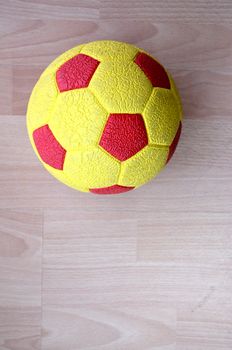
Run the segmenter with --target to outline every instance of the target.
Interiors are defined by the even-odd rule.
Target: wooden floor
[[[0,119],[1,123],[0,158],[0,350],[221,350],[232,350],[232,64],[232,0],[184,0],[127,0],[43,0],[0,0]],[[135,44],[154,54],[173,74],[182,95],[185,119],[181,141],[173,160],[157,179],[140,189],[124,195],[103,197],[79,193],[58,183],[40,165],[30,146],[25,125],[26,106],[30,92],[39,75],[50,61],[65,50],[81,43],[103,38],[127,41]]]

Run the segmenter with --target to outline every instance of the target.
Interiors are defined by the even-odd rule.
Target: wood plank
[[[68,268],[62,265],[62,259],[57,267],[51,267],[47,263],[44,272],[44,308],[46,312],[44,316],[45,335],[43,341],[45,349],[59,348],[70,339],[76,347],[81,343],[80,349],[90,346],[97,349],[105,346],[111,350],[122,349],[148,349],[152,347],[160,349],[180,349],[184,349],[184,345],[189,349],[202,349],[202,344],[211,349],[224,349],[229,348],[232,342],[231,334],[227,331],[231,328],[231,277],[224,268],[215,267],[215,264],[206,266],[192,262],[177,264],[170,259],[165,265],[156,261],[152,264],[140,262],[129,264],[95,267],[71,268],[72,257]],[[88,338],[90,328],[95,337]],[[122,312],[122,318],[117,316]],[[60,332],[63,327],[65,333]]]
[[[144,220],[139,220],[138,227],[138,248],[137,252],[139,261],[150,262],[168,263],[170,260],[174,263],[182,264],[183,263],[191,263],[200,264],[204,266],[211,264],[216,266],[229,267],[232,254],[232,249],[231,244],[232,234],[230,234],[232,224],[231,211],[230,207],[222,213],[207,211],[198,211],[197,206],[194,212],[190,212],[187,216],[186,212],[178,214],[178,209],[174,212],[168,211],[164,211],[161,207],[152,218]]]
[[[13,21],[14,18],[21,18],[26,19],[30,18],[37,19],[50,19],[54,18],[61,19],[70,19],[68,20],[77,19],[90,19],[99,18],[99,1],[95,0],[88,1],[82,0],[78,0],[78,2],[74,0],[63,1],[61,0],[39,2],[14,0],[10,0],[6,2],[2,1],[0,3],[0,12],[3,18],[9,18]]]
[[[78,1],[70,0],[64,3],[62,0],[48,1],[42,3],[29,1],[25,2],[18,0],[11,0],[0,3],[0,12],[4,18],[16,18],[51,19],[55,18],[72,20],[75,19],[99,19],[103,20],[110,19],[125,19],[136,20],[140,19],[144,20],[169,21],[177,21],[205,23],[216,23],[227,22],[231,23],[231,18],[232,8],[230,0],[224,0],[221,2],[197,0],[194,3],[183,0],[167,0],[162,2],[159,0],[152,1],[146,0],[141,3],[137,0],[132,0],[125,2],[122,0],[115,2],[111,0]]]
[[[167,68],[189,70],[204,70],[231,71],[232,49],[232,26],[222,22],[216,25],[206,24],[175,22],[173,23],[165,22],[137,20],[134,26],[134,22],[121,19],[119,20],[92,21],[74,20],[70,21],[53,19],[49,20],[24,19],[18,18],[13,19],[5,17],[2,21],[1,28],[4,33],[0,38],[0,64],[21,64],[25,66],[38,65],[45,68],[54,58],[69,49],[77,45],[94,40],[109,39],[129,42],[138,46],[146,50],[158,58]]]
[[[60,211],[47,210],[44,229],[46,233],[44,237],[44,264],[50,267],[55,267],[60,263],[56,261],[62,261],[62,267],[68,265],[72,262],[70,267],[77,266],[93,266],[105,264],[120,264],[124,263],[135,262],[136,258],[137,230],[137,226],[135,220],[127,218],[120,218],[116,215],[111,218],[105,213],[92,214],[85,211],[78,213],[74,210],[65,211],[63,216]],[[109,240],[109,231],[111,237]],[[96,232],[96,225],[98,228]]]
[[[231,256],[231,225],[230,208],[227,213],[211,212],[212,208],[202,213],[202,209],[183,212],[176,201],[176,211],[168,205],[157,208],[153,199],[154,206],[153,213],[129,209],[122,211],[112,207],[107,210],[92,210],[85,205],[80,211],[75,208],[67,210],[61,209],[47,210],[45,218],[43,305],[44,309],[44,334],[42,341],[44,349],[61,349],[70,342],[76,348],[108,349],[112,350],[123,349],[194,349],[201,350],[203,343],[205,349],[229,349],[232,343],[231,332],[231,313],[232,309],[230,264]],[[121,262],[113,259],[116,239],[121,243],[123,252],[131,257],[131,247],[128,243],[128,232],[122,237],[121,224],[128,228],[131,235],[137,236],[137,261],[121,259]],[[100,256],[98,252],[102,251],[108,247],[111,254],[106,252]],[[113,229],[118,217],[118,230]],[[128,220],[135,223],[128,226]],[[89,337],[90,329],[93,336]],[[177,233],[172,238],[172,232]],[[89,254],[84,253],[89,249]]]
[[[41,210],[33,210],[24,208],[23,210],[14,209],[0,210],[0,308],[0,349],[26,349],[31,350],[40,348],[41,320],[41,257],[43,222],[43,216]]]
[[[193,2],[184,0],[167,0],[163,1],[157,0],[147,0],[143,1],[133,0],[126,1],[120,0],[116,1],[110,0],[101,1],[100,19],[119,19],[140,20],[138,19],[169,22],[179,22],[216,23],[226,22],[231,23],[232,21],[232,5],[230,0],[225,0],[218,2],[213,0],[207,1],[201,0],[197,0]]]

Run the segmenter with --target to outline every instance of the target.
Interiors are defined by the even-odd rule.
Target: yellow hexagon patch
[[[111,113],[142,113],[143,110],[150,96],[152,89],[152,85],[141,69],[133,62],[121,62],[120,64],[116,61],[106,61],[100,63],[91,80],[89,87],[104,107]]]
[[[161,169],[165,166],[169,150],[168,147],[159,147],[147,146],[133,157],[127,160],[121,164],[121,170],[119,179],[118,184],[124,186],[129,186],[136,187],[140,186],[149,181],[160,172]]]
[[[93,149],[81,152],[67,152],[64,164],[64,172],[69,178],[72,182],[75,187],[80,188],[94,188],[111,186],[117,183],[118,178],[120,170],[120,163],[118,162],[112,157],[99,148],[95,147]]]
[[[148,133],[149,143],[155,145],[164,145],[169,146],[172,142],[178,128],[180,120],[180,112],[179,107],[173,94],[171,90],[158,88],[154,88],[147,104],[143,112],[144,122],[145,120],[146,128]]]
[[[66,150],[80,150],[89,146],[97,145],[107,119],[108,113],[101,105],[97,99],[87,87],[83,89],[77,89],[64,92],[59,94],[52,117],[49,121],[49,126],[56,138]]]

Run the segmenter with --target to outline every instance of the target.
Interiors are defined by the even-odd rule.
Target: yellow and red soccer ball
[[[46,169],[60,181],[80,191],[102,194],[113,194],[129,191],[142,185],[157,175],[173,155],[180,136],[182,112],[180,99],[172,78],[168,72],[157,61],[144,51],[126,43],[111,41],[97,41],[78,46],[64,53],[51,63],[43,73],[35,86],[31,95],[28,107],[27,120],[28,131],[33,148]]]

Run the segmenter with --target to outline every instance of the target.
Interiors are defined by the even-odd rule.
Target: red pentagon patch
[[[152,83],[153,87],[158,87],[163,88],[170,89],[170,84],[168,76],[165,70],[156,60],[144,53],[138,53],[134,61],[141,69]]]
[[[127,192],[134,189],[134,187],[129,187],[117,185],[113,185],[113,186],[102,188],[100,188],[90,189],[90,192],[97,194],[117,194],[125,192]]]
[[[79,54],[66,62],[61,66],[59,68],[56,73],[56,79],[59,90],[62,92],[75,89],[87,87],[92,77],[100,62],[97,60],[87,55],[83,54]]]
[[[47,164],[54,168],[59,170],[63,170],[63,166],[66,153],[66,151],[59,143],[55,138],[53,134],[48,125],[44,125],[33,132],[33,137],[35,145],[40,156],[43,161]]]
[[[172,142],[172,143],[169,148],[169,152],[166,163],[170,162],[169,161],[172,157],[176,149],[177,145],[178,144],[181,132],[182,126],[181,121],[178,128],[178,129],[174,138]]]
[[[148,144],[148,139],[146,129],[143,118],[140,114],[110,114],[102,135],[99,145],[118,160],[123,161],[131,157],[143,148]]]

